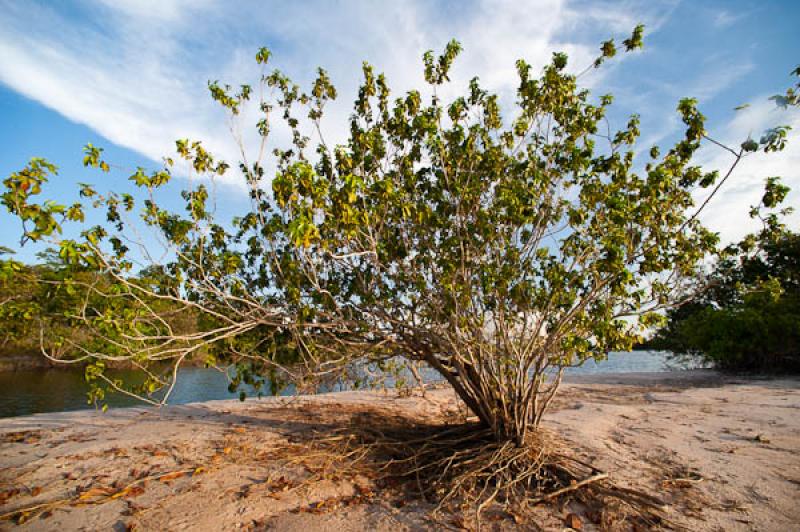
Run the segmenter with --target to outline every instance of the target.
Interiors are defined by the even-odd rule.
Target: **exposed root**
[[[530,504],[535,504],[558,497],[567,493],[581,488],[591,483],[607,479],[609,475],[606,473],[599,473],[581,481],[575,482],[568,486],[535,498],[529,501]]]
[[[436,505],[434,515],[443,511],[460,512],[475,519],[475,526],[480,526],[481,516],[489,509],[502,511],[515,517],[532,515],[535,505],[547,502],[565,503],[575,500],[590,508],[602,526],[627,521],[641,528],[676,528],[664,518],[664,503],[656,497],[635,489],[614,485],[606,474],[571,454],[554,434],[541,430],[532,435],[522,447],[510,442],[498,442],[490,431],[476,424],[445,425],[437,424],[420,424],[420,420],[369,412],[355,415],[348,426],[331,434],[317,434],[308,441],[309,452],[296,454],[291,460],[295,463],[312,459],[319,473],[333,468],[365,476],[385,486],[401,485]]]

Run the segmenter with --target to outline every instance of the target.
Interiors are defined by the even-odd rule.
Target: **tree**
[[[27,265],[13,259],[0,259],[0,355],[29,355],[39,353],[42,344],[59,358],[63,357],[64,347],[63,338],[69,336],[71,341],[84,342],[86,338],[77,339],[81,336],[70,321],[69,310],[78,307],[81,296],[68,282],[72,279],[80,279],[90,283],[94,274],[83,269],[65,266],[51,250],[39,254],[42,264]]]
[[[706,284],[709,288],[690,304],[668,311],[668,323],[657,332],[649,343],[655,348],[669,350],[678,358],[698,358],[723,370],[755,372],[800,371],[800,234],[793,232],[772,220],[759,233],[748,236],[730,248],[727,256],[719,261],[707,277]],[[786,191],[773,188],[775,198],[782,199]],[[770,201],[769,188],[764,202]]]
[[[0,259],[0,356],[34,355],[43,353],[54,363],[81,365],[92,358],[92,353],[104,353],[104,358],[91,364],[87,377],[94,381],[97,369],[114,368],[140,368],[150,376],[146,385],[129,386],[128,391],[135,393],[153,392],[164,385],[165,379],[157,374],[168,368],[144,368],[134,358],[113,356],[121,351],[95,320],[104,315],[117,315],[120,319],[135,318],[139,306],[145,303],[153,316],[168,324],[174,334],[178,335],[197,330],[196,315],[166,301],[146,297],[134,302],[128,297],[113,297],[113,279],[98,269],[75,263],[66,263],[53,249],[38,254],[40,263],[30,265],[11,259]],[[162,292],[171,282],[153,267],[142,271],[129,281]],[[89,392],[90,401],[103,401],[104,389],[95,387]]]
[[[177,140],[177,154],[205,181],[183,192],[186,212],[170,212],[159,204],[158,191],[173,176],[174,159],[157,171],[134,170],[129,180],[145,194],[137,221],[133,193],[101,193],[84,184],[80,194],[106,211],[108,225],[86,228],[78,239],[58,239],[62,222],[82,222],[86,206],[34,201],[56,167],[38,158],[5,180],[4,204],[23,223],[23,242],[54,239],[64,260],[99,268],[112,282],[87,289],[127,302],[123,314],[114,305],[80,319],[115,348],[112,354],[86,350],[86,360],[131,359],[146,370],[152,362],[170,362],[171,378],[153,380],[153,386],[171,385],[182,362],[208,349],[218,362],[235,362],[246,379],[261,375],[303,383],[319,377],[334,377],[363,363],[400,359],[427,364],[444,378],[497,441],[523,445],[540,422],[557,389],[565,367],[629,346],[693,285],[699,267],[716,249],[719,237],[702,226],[697,217],[747,153],[782,149],[785,128],[730,149],[732,165],[724,175],[693,165],[693,155],[708,137],[694,99],[682,99],[676,108],[686,128],[681,138],[665,153],[653,146],[640,170],[635,157],[640,118],[633,114],[624,129],[612,133],[606,115],[612,96],[593,97],[567,69],[568,56],[557,52],[538,78],[524,60],[516,63],[519,81],[513,114],[504,120],[498,99],[473,78],[464,95],[447,102],[439,94],[462,47],[452,40],[441,55],[424,54],[425,93],[414,90],[393,99],[386,79],[365,62],[345,144],[329,146],[321,133],[326,104],[338,94],[322,68],[307,93],[280,72],[263,73],[259,87],[234,88],[210,81],[210,95],[228,111],[243,154],[238,168],[250,194],[251,211],[227,223],[216,221],[207,183],[231,170],[196,141]],[[135,263],[149,258],[148,252],[130,252],[140,224],[153,229],[170,253],[168,261],[151,265],[164,274],[154,286],[135,280]],[[248,157],[238,124],[243,109],[256,94],[260,118],[255,126],[262,141],[255,158]],[[199,330],[178,335],[148,302],[162,301],[198,316]],[[266,150],[275,118],[291,134],[291,145]],[[86,146],[84,165],[110,172],[99,147]],[[614,41],[606,41],[592,68],[617,55]],[[626,53],[642,47],[641,25],[623,43]],[[703,204],[696,206],[692,193],[703,188],[711,190]],[[262,48],[255,59],[265,69],[271,53]],[[97,366],[92,375],[120,390]]]

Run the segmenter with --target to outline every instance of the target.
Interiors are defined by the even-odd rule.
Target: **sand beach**
[[[465,523],[455,513],[431,517],[432,504],[412,497],[404,489],[344,471],[313,475],[300,463],[292,463],[291,453],[275,453],[315,434],[327,434],[361,411],[390,416],[399,413],[428,421],[451,419],[461,415],[451,391],[442,387],[408,395],[391,391],[345,392],[302,397],[215,401],[160,408],[132,408],[33,415],[0,419],[0,530],[332,530],[336,531],[458,529]],[[614,482],[661,496],[670,521],[689,530],[794,530],[800,520],[800,379],[737,378],[699,370],[667,373],[589,375],[568,379],[543,425],[568,440],[582,457],[608,473]],[[497,515],[482,522],[486,530],[562,530],[570,525],[589,531],[602,528],[595,516],[574,504],[556,501],[540,506],[533,521],[517,522],[510,516]]]

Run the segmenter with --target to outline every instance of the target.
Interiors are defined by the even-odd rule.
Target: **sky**
[[[794,190],[788,203],[800,205],[800,111],[779,111],[767,97],[784,91],[794,81],[789,74],[800,62],[800,2],[789,0],[701,0],[587,1],[557,0],[368,1],[78,0],[72,1],[0,0],[0,179],[23,167],[32,156],[46,157],[61,168],[48,193],[61,201],[77,200],[76,183],[89,182],[101,190],[128,190],[125,168],[158,168],[162,157],[174,155],[174,141],[179,138],[202,139],[207,148],[230,163],[240,159],[222,111],[208,96],[209,79],[231,84],[254,83],[260,73],[253,56],[264,45],[273,51],[272,64],[306,87],[320,65],[328,71],[340,94],[326,122],[325,137],[343,141],[364,59],[386,75],[395,96],[422,84],[421,55],[428,49],[441,50],[448,40],[456,37],[465,47],[453,70],[449,94],[461,92],[476,74],[486,88],[498,93],[505,107],[511,106],[516,85],[515,60],[523,58],[539,70],[556,50],[568,52],[572,71],[581,71],[597,54],[599,43],[613,36],[619,44],[638,22],[646,25],[644,50],[620,57],[581,81],[596,94],[614,93],[613,125],[623,129],[631,112],[642,117],[641,149],[673,143],[682,130],[675,108],[680,97],[697,97],[711,136],[735,146],[773,125],[793,125],[784,153],[748,156],[702,218],[728,242],[756,228],[746,213],[760,198],[766,176],[781,176]],[[239,215],[249,204],[243,187],[233,174],[217,186],[217,205],[221,215]],[[90,142],[105,149],[105,158],[121,171],[103,174],[81,167],[81,147]],[[706,168],[726,170],[732,157],[719,148],[703,148],[696,160]],[[18,249],[19,226],[9,215],[0,212],[0,245]],[[188,172],[180,174],[165,192],[166,203],[177,206],[178,190],[188,185]],[[16,257],[31,261],[34,250],[24,248]],[[796,213],[788,222],[796,228],[800,219]],[[752,105],[741,112],[733,109],[746,102]]]

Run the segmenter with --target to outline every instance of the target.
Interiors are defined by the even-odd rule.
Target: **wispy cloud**
[[[758,140],[766,129],[779,125],[789,125],[791,129],[786,149],[782,152],[769,154],[760,152],[746,156],[731,175],[730,180],[712,200],[707,211],[700,217],[708,227],[719,232],[724,241],[733,241],[759,228],[760,221],[749,218],[748,214],[750,207],[758,204],[763,193],[766,177],[779,176],[792,188],[784,206],[800,205],[800,110],[795,109],[785,110],[778,109],[773,102],[767,100],[768,95],[761,95],[750,107],[741,111],[721,128],[722,134],[719,140],[736,149],[748,136]],[[733,162],[733,155],[713,146],[706,146],[698,158],[698,162],[708,169],[716,169],[723,173]],[[785,221],[795,228],[800,226],[800,213],[796,212]],[[703,193],[698,195],[699,202],[707,196]]]
[[[747,17],[750,13],[746,11],[745,12],[733,13],[725,9],[721,9],[712,17],[713,26],[719,29],[726,28],[733,25]]]
[[[221,111],[208,97],[205,83],[211,78],[234,84],[254,82],[258,74],[252,55],[261,44],[274,49],[274,64],[300,82],[309,83],[317,65],[327,68],[340,93],[340,100],[330,109],[325,134],[330,143],[343,140],[363,58],[385,72],[395,95],[422,83],[421,54],[428,49],[440,49],[452,37],[460,39],[465,49],[454,70],[452,91],[464,87],[471,76],[479,75],[483,84],[511,103],[517,82],[514,61],[523,57],[539,69],[556,50],[567,51],[575,71],[590,63],[601,40],[627,34],[637,22],[645,22],[651,35],[668,21],[678,1],[640,2],[470,0],[463,2],[412,0],[405,2],[226,2],[211,0],[85,0],[67,7],[62,3],[0,1],[0,82],[70,119],[86,125],[110,141],[157,161],[170,153],[176,138],[203,139],[211,150],[233,163],[240,158]],[[585,80],[591,84],[604,84],[634,111],[644,111],[646,146],[672,136],[679,125],[673,114],[677,97],[693,94],[707,101],[741,80],[754,66],[746,61],[734,64],[708,56],[704,74],[672,85],[656,73],[615,85],[613,66],[605,72],[609,78],[596,77]],[[747,225],[725,219],[728,203],[742,213],[757,194],[764,176],[774,173],[796,176],[800,146],[795,138],[787,156],[748,159],[735,186],[714,204],[726,206],[723,210],[710,209],[707,220],[728,237]],[[762,124],[743,124],[752,114],[743,113],[724,129],[733,140]],[[719,12],[710,24],[733,24],[739,17]],[[704,155],[706,164],[724,166],[723,155]]]
[[[45,5],[10,3],[4,6],[5,15],[0,20],[0,55],[5,58],[0,67],[0,80],[14,90],[55,110],[72,120],[87,125],[111,141],[157,160],[172,143],[167,141],[190,134],[214,138],[215,128],[207,107],[197,108],[197,102],[206,96],[203,85],[192,78],[175,35],[171,18],[153,20],[148,25],[143,18],[127,18],[116,9],[106,9],[101,5],[90,7],[96,18],[77,22]]]
[[[235,160],[237,155],[219,110],[206,96],[205,81],[217,78],[234,83],[251,81],[257,73],[252,59],[255,48],[263,43],[275,48],[276,65],[303,81],[309,80],[318,64],[329,69],[343,96],[331,112],[341,126],[334,125],[332,136],[344,133],[362,59],[367,59],[386,74],[396,92],[421,84],[420,54],[430,48],[440,49],[451,36],[461,39],[466,50],[455,69],[453,87],[461,87],[478,72],[484,85],[510,98],[516,83],[514,60],[522,56],[538,67],[544,64],[554,50],[567,50],[575,67],[590,63],[600,38],[629,29],[650,12],[637,13],[627,6],[585,9],[562,0],[542,0],[534,2],[494,1],[435,5],[420,0],[401,3],[367,2],[237,3],[179,0],[86,0],[77,12],[65,12],[58,4],[5,2],[0,17],[0,81],[17,91],[94,130],[111,141],[157,161],[170,150],[176,137],[200,138],[222,155]]]

